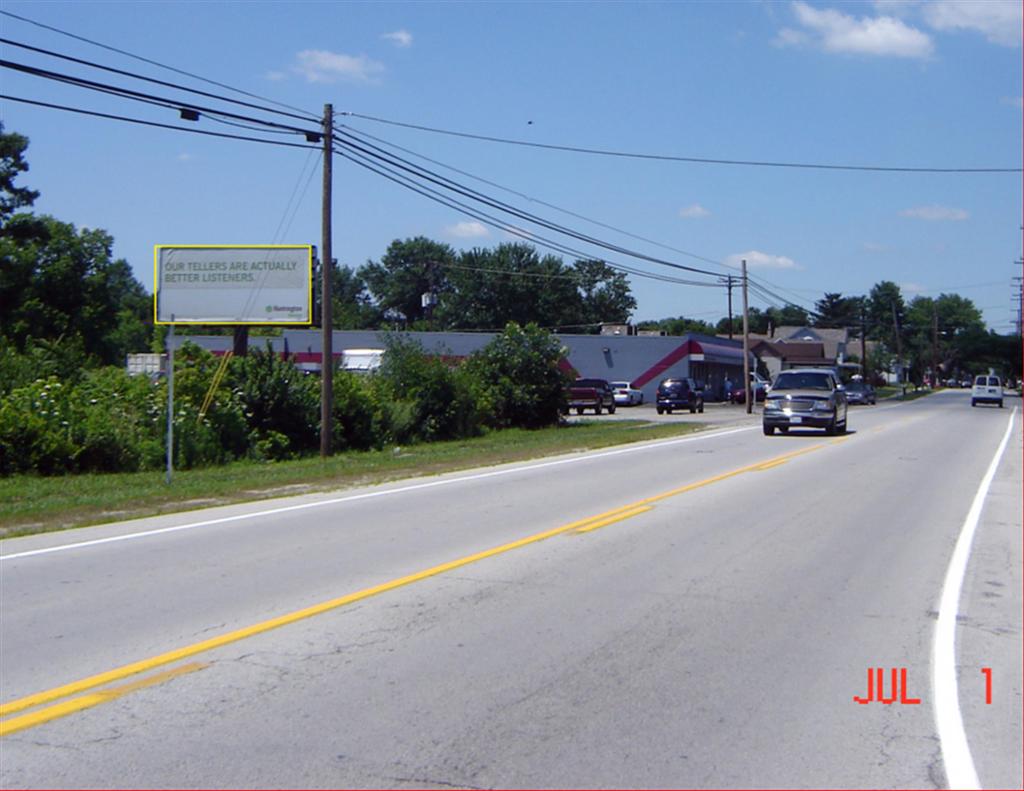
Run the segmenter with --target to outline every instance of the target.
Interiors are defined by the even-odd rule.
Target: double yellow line
[[[15,733],[117,698],[136,690],[164,682],[207,666],[198,662],[171,669],[123,686],[85,695],[53,705],[46,705],[111,683],[198,655],[419,581],[565,533],[586,533],[649,511],[660,501],[749,472],[772,469],[796,457],[821,449],[826,444],[816,444],[772,459],[743,467],[697,482],[676,488],[585,519],[570,523],[377,585],[199,642],[0,705],[0,731],[0,737]],[[37,710],[14,717],[9,716],[43,706]]]

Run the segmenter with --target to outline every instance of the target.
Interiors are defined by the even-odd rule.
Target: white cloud
[[[444,229],[446,234],[457,238],[479,238],[489,236],[489,231],[486,226],[479,222],[461,221]]]
[[[681,208],[678,213],[681,218],[688,219],[701,219],[710,216],[712,212],[697,203]]]
[[[933,53],[932,39],[925,33],[908,25],[894,16],[863,17],[857,18],[833,9],[817,9],[800,0],[793,3],[793,9],[798,21],[816,44],[826,51],[831,52],[915,58],[927,58]],[[784,46],[802,43],[805,38],[803,32],[785,29],[779,33],[776,43]]]
[[[376,81],[377,76],[385,70],[383,65],[364,56],[353,56],[321,50],[304,50],[296,54],[296,64],[292,70],[305,77],[309,83],[332,83],[341,81],[363,83],[368,83]]]
[[[962,221],[967,220],[969,216],[968,212],[962,209],[932,205],[909,208],[899,212],[900,216],[929,221]]]
[[[1024,8],[1018,0],[943,0],[939,2],[930,2],[920,5],[922,16],[927,24],[935,30],[946,31],[964,30],[982,33],[990,42],[1005,46],[1017,46],[1021,43],[1022,27],[1024,20]]]
[[[743,259],[747,260],[748,268],[773,269],[803,269],[797,263],[788,257],[769,254],[754,250],[743,253],[739,253],[728,256],[725,261],[726,264],[735,267],[739,267]]]
[[[287,77],[287,73],[280,71],[268,71],[265,76],[267,80],[274,82],[279,82],[285,80]]]
[[[413,35],[404,29],[401,29],[396,31],[384,34],[380,37],[390,41],[400,48],[406,48],[410,47],[413,41]]]
[[[191,153],[180,153],[177,157],[178,161],[183,163],[191,161],[195,158]]]
[[[809,43],[809,38],[805,33],[791,28],[782,28],[772,43],[780,47],[795,46],[800,46]]]

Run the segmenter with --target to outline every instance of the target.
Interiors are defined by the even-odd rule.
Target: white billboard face
[[[154,288],[155,320],[157,324],[292,324],[309,325],[312,321],[312,245],[255,246],[207,245],[156,245],[155,250],[155,273]]]

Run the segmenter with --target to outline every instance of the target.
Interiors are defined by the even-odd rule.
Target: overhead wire
[[[599,239],[545,219],[488,196],[429,170],[418,166],[400,157],[389,155],[377,146],[370,144],[357,145],[351,141],[351,136],[341,132],[336,139],[341,145],[357,150],[366,155],[404,171],[482,204],[548,229],[596,246],[624,255],[676,269],[719,278],[720,273],[688,266],[652,256]]]
[[[239,140],[288,147],[308,149],[316,149],[320,147],[314,145],[250,137],[226,133],[215,132],[189,127],[179,126],[79,108],[24,98],[6,94],[0,94],[1,99],[89,116],[114,120],[140,125],[173,130],[214,137]]]
[[[342,124],[338,126],[348,130],[356,135],[364,137],[474,180],[531,202],[536,203],[592,224],[691,258],[730,269],[735,268],[723,262],[710,258],[651,239],[612,225],[586,216],[479,176],[422,154],[346,124]]]
[[[979,168],[954,167],[946,168],[834,164],[708,158],[631,152],[563,145],[550,144],[463,132],[391,120],[355,112],[342,112],[341,115],[399,127],[456,137],[517,146],[603,156],[659,161],[669,161],[702,164],[844,171],[951,174],[1020,173],[1022,168],[991,167]]]
[[[254,98],[307,115],[310,120],[319,120],[316,116],[308,111],[249,92],[163,63],[69,32],[5,10],[0,10],[0,14],[59,34],[136,60],[234,92],[238,94]]]
[[[527,231],[450,197],[439,191],[416,182],[408,176],[395,172],[379,162],[373,161],[359,152],[334,149],[335,153],[356,164],[427,198],[464,214],[505,232],[550,250],[584,259],[594,259],[593,255]],[[719,283],[692,281],[647,272],[601,258],[611,268],[641,277],[679,284],[708,287],[722,287]]]
[[[301,120],[320,120],[310,114],[299,115],[227,97],[178,84],[145,76],[132,72],[100,64],[61,53],[33,46],[5,38],[0,37],[0,43],[6,44],[30,51],[97,69],[174,89],[224,101],[230,103]]]
[[[0,67],[59,82],[103,93],[119,96],[141,102],[174,110],[187,109],[204,114],[215,115],[219,117],[254,123],[272,130],[284,130],[309,137],[314,136],[319,137],[321,129],[311,130],[208,107],[190,102],[149,94],[118,86],[98,82],[75,76],[18,63],[0,58]]]

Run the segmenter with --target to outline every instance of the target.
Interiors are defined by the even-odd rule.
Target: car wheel
[[[977,401],[976,400],[972,398],[971,402],[971,406],[974,407],[977,405]]]
[[[690,406],[688,411],[692,414],[695,414],[697,410],[697,406]]]
[[[601,415],[602,413],[602,406],[599,404],[595,406],[595,415]]]
[[[576,411],[577,411],[577,415],[582,415],[584,411],[585,410],[581,407],[578,407]]]
[[[657,407],[656,410],[658,415],[664,414],[663,413],[664,411],[662,407]]]
[[[764,435],[768,436],[772,436],[775,431],[775,426],[763,425],[763,431]]]
[[[1001,399],[998,403],[999,408],[1003,408],[1003,402]]]
[[[834,436],[837,431],[836,414],[834,413],[828,424],[825,428],[825,434],[829,436]]]
[[[608,407],[608,413],[610,414],[614,414],[616,410],[616,406],[614,404]]]
[[[702,414],[703,414],[704,410],[704,406],[703,402],[701,402],[698,407],[698,412]]]
[[[666,412],[669,414],[672,414],[672,408],[666,408]]]
[[[785,427],[781,426],[779,427],[778,427],[781,434],[788,434],[789,428],[790,427]]]

